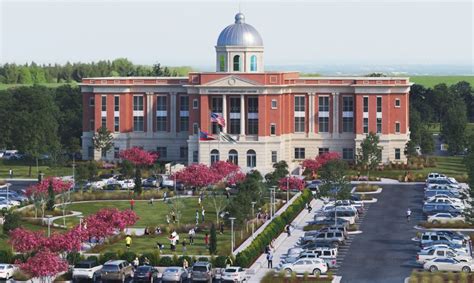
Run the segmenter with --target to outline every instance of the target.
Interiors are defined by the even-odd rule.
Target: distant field
[[[456,83],[461,81],[465,81],[469,82],[473,87],[474,85],[474,76],[409,76],[411,82],[422,85],[426,87],[432,87],[438,84],[443,83],[444,83],[448,85],[456,84]]]
[[[4,90],[9,88],[25,86],[32,86],[32,84],[4,84],[0,83],[0,90]],[[69,84],[74,85],[78,84],[76,82],[73,82],[69,83],[47,83],[39,84],[48,87],[55,88],[64,85]]]

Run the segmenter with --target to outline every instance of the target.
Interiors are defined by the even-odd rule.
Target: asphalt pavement
[[[409,276],[413,269],[418,267],[415,261],[415,257],[418,250],[418,242],[410,240],[417,235],[414,227],[422,218],[423,185],[382,185],[383,189],[382,193],[373,196],[379,201],[371,205],[364,220],[359,228],[364,233],[357,235],[354,239],[337,275],[343,276],[341,282],[348,283],[371,283],[375,282],[394,283],[399,283]],[[409,207],[412,212],[411,223],[406,222],[406,211]]]
[[[36,181],[16,180],[8,180],[6,181],[12,185],[9,188],[9,190],[16,191],[26,190],[29,186],[34,184],[38,182]]]

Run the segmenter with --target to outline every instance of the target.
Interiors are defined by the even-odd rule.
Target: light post
[[[256,203],[257,202],[253,201],[251,202],[252,206],[252,238],[255,238],[254,233],[255,217],[254,211],[254,207]]]
[[[78,216],[79,220],[79,228],[82,233],[82,229],[83,217],[85,216],[81,215],[80,215]]]
[[[51,233],[51,228],[50,230],[51,222],[52,215],[46,215],[48,228],[48,237],[50,237]]]
[[[274,216],[276,211],[275,210],[275,199],[276,187],[274,186],[270,188],[270,214],[271,218],[269,219],[273,219]]]
[[[290,174],[288,174],[287,179],[287,204],[289,201],[289,182]]]
[[[229,217],[229,219],[231,222],[231,254],[233,253],[234,249],[234,221],[237,218],[233,217]]]
[[[7,207],[9,204],[9,189],[10,183],[6,183],[7,192],[6,197]]]

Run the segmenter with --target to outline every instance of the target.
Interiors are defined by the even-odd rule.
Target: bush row
[[[311,191],[306,189],[302,193],[282,214],[274,218],[271,222],[252,242],[245,250],[237,254],[236,259],[236,264],[242,267],[249,267],[264,251],[266,246],[270,244],[273,239],[283,232],[286,225],[292,222],[292,221],[305,207],[305,203],[309,202],[313,197]]]

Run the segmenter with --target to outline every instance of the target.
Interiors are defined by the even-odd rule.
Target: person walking
[[[220,234],[223,234],[224,232],[224,225],[223,221],[221,221],[220,226]]]
[[[12,179],[13,177],[13,171],[10,167],[9,172],[9,178]]]
[[[273,268],[273,264],[272,263],[273,259],[273,255],[270,251],[267,255],[267,268]]]
[[[132,239],[130,235],[127,235],[125,239],[126,248],[129,249],[130,249],[132,243]]]
[[[195,231],[194,228],[191,228],[188,233],[189,237],[189,242],[191,246],[194,242]]]
[[[204,222],[205,220],[205,210],[206,209],[202,208],[201,215],[201,221]]]
[[[410,222],[411,215],[411,211],[409,207],[408,210],[407,209],[406,214],[407,222]]]
[[[200,224],[199,223],[199,213],[197,209],[196,210],[195,215],[196,225]]]
[[[132,212],[134,210],[135,200],[132,198],[130,201],[130,205]]]
[[[210,234],[206,233],[204,239],[205,244],[206,248],[209,248],[209,235]]]
[[[186,259],[185,257],[183,260],[183,269],[188,269],[189,268],[189,264],[187,260]]]
[[[288,237],[291,236],[291,229],[290,231],[291,228],[289,224],[287,224],[285,228],[285,229],[287,233]]]

